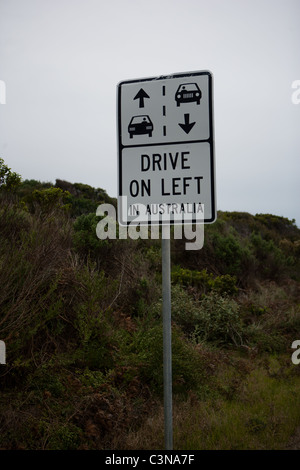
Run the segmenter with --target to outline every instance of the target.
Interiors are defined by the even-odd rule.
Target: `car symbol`
[[[187,83],[179,86],[177,90],[175,95],[175,99],[178,107],[182,103],[192,102],[196,101],[198,106],[202,95],[201,91],[196,83]]]
[[[133,135],[137,135],[148,134],[150,138],[151,137],[152,137],[153,128],[153,124],[149,116],[147,115],[141,115],[137,116],[133,116],[128,127],[128,131],[130,135],[130,138],[133,138]]]

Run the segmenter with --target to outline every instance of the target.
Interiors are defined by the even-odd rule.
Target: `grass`
[[[173,405],[173,418],[174,450],[279,450],[285,448],[290,437],[294,432],[300,421],[300,376],[295,367],[289,366],[283,373],[278,369],[280,362],[275,358],[267,367],[257,365],[244,379],[240,381],[235,393],[229,396],[225,392],[226,387],[231,388],[233,379],[239,374],[234,375],[231,368],[220,368],[215,379],[219,391],[216,396],[203,400],[199,399],[195,393],[190,393],[187,399],[183,400],[175,397]],[[137,432],[127,435],[127,448],[154,449],[164,449],[164,428],[163,409],[161,405],[154,416],[149,417],[142,428]]]

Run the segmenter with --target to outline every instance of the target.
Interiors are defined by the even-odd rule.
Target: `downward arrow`
[[[139,108],[143,108],[144,106],[144,99],[146,98],[150,98],[148,94],[141,88],[134,98],[134,100],[139,99]]]
[[[188,134],[196,123],[197,122],[193,122],[191,123],[189,122],[190,118],[190,115],[188,114],[184,114],[184,124],[180,123],[179,124],[180,127]]]

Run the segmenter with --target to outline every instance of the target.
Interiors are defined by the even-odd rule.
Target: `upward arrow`
[[[190,117],[190,115],[188,114],[184,114],[184,125],[183,123],[179,123],[179,126],[188,134],[191,130],[195,124],[196,122],[189,123]]]
[[[134,98],[134,100],[139,99],[139,108],[143,108],[144,106],[144,99],[146,98],[150,98],[148,94],[141,88]]]

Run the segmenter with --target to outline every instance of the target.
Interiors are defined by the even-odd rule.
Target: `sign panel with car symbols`
[[[213,78],[210,71],[198,71],[155,77],[123,81],[119,83],[117,88],[118,166],[118,220],[121,225],[128,225],[132,223],[151,225],[161,224],[212,223],[216,218],[215,179],[213,120]]]

